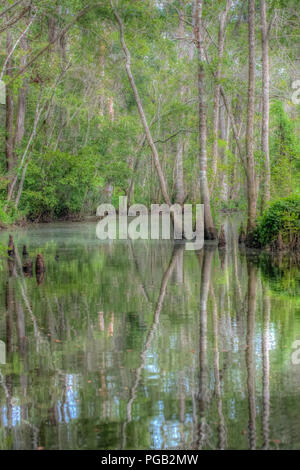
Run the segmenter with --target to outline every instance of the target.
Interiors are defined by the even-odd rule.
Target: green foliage
[[[131,119],[128,115],[127,119],[121,118],[113,123],[107,121],[102,124],[97,142],[98,160],[98,170],[105,183],[111,183],[117,190],[120,189],[124,192],[128,184],[128,180],[131,175],[131,172],[128,167],[128,158],[134,154],[136,143],[136,134],[138,130],[135,120]]]
[[[65,217],[69,215],[80,211],[87,188],[94,190],[96,186],[95,174],[96,154],[86,149],[77,155],[73,155],[68,153],[57,151],[51,151],[43,155],[38,154],[34,156],[29,164],[21,204],[21,208],[31,220],[50,218]]]
[[[5,211],[4,203],[5,202],[0,200],[0,227],[10,225],[16,222],[20,219],[20,214],[18,210],[13,206],[9,205],[7,209]]]
[[[293,299],[299,303],[300,295],[300,276],[299,261],[297,261],[297,257],[293,258],[290,254],[279,257],[271,255],[268,253],[263,253],[259,258],[259,264],[264,280],[269,283],[269,286],[272,292],[281,298],[285,298]]]
[[[300,185],[299,175],[300,161],[300,145],[296,133],[295,123],[287,114],[284,109],[283,104],[279,101],[275,101],[271,107],[271,134],[270,145],[271,163],[272,185],[272,194],[275,198],[279,197],[283,197],[295,191]]]
[[[20,201],[21,214],[37,220],[61,217],[76,213],[88,214],[105,199],[104,187],[109,184],[113,188],[112,203],[128,190],[130,177],[135,174],[132,201],[149,205],[163,200],[147,141],[141,150],[138,146],[144,132],[137,109],[136,100],[127,76],[118,24],[109,0],[58,0],[47,2],[31,1],[36,17],[26,35],[27,46],[20,40],[12,54],[12,76],[21,71],[25,54],[28,60],[37,56],[37,60],[15,79],[11,88],[14,102],[14,135],[20,93],[26,80],[26,107],[23,140],[14,145],[15,167],[9,173],[5,151],[5,109],[0,109],[0,197],[3,201],[0,218],[6,225],[15,220],[16,213],[3,214],[8,183],[16,173],[18,177],[11,203],[13,209],[23,172],[18,165],[26,152],[25,162],[29,164]],[[119,0],[115,5],[124,23],[124,37],[131,56],[131,68],[158,153],[171,199],[175,199],[176,158],[179,142],[184,143],[183,173],[186,202],[199,202],[198,120],[197,59],[192,27],[193,3],[176,0]],[[288,196],[299,186],[300,154],[298,109],[285,99],[291,91],[290,66],[286,66],[283,59],[287,54],[292,62],[299,56],[296,39],[298,34],[296,10],[297,0],[271,0],[268,9],[269,20],[273,9],[279,9],[282,20],[276,39],[282,48],[270,47],[272,79],[278,100],[272,104],[270,130],[271,160],[271,199]],[[221,83],[230,101],[237,123],[245,119],[247,99],[244,83],[248,65],[248,41],[247,8],[239,1],[233,3],[226,28],[226,45],[222,62]],[[229,131],[228,142],[219,138],[219,155],[214,190],[211,196],[212,210],[216,217],[219,209],[246,210],[245,173],[237,157],[234,136]],[[219,24],[215,20],[224,11],[226,0],[204,2],[203,17],[209,28],[210,40],[207,45],[206,75],[208,183],[212,183],[213,107],[216,81],[211,77],[220,61],[215,45],[218,40]],[[261,151],[261,115],[257,101],[255,125],[255,156],[257,175],[262,186],[264,171],[264,157]],[[49,38],[71,24],[77,13],[88,5],[92,7],[72,25],[67,34],[43,54],[37,55],[49,43]],[[25,29],[28,18],[24,17],[10,28],[15,42]],[[0,40],[0,71],[7,57],[6,33]],[[260,62],[257,67],[256,89],[261,89]],[[4,66],[3,80],[8,83],[12,80]],[[42,111],[35,132],[33,131],[38,109]],[[243,125],[240,140],[244,149],[245,138]],[[0,22],[2,27],[7,20],[2,17]],[[284,33],[289,26],[289,35]]]
[[[256,241],[262,246],[267,246],[273,243],[281,233],[283,242],[288,245],[294,242],[295,238],[300,238],[300,195],[296,194],[285,198],[281,198],[271,204],[266,210],[261,218],[259,218],[255,234],[254,233]]]

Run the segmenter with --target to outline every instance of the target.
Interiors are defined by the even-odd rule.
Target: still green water
[[[18,251],[14,263],[4,261],[1,272],[0,313],[0,443],[0,449],[292,449],[300,448],[300,367],[294,342],[300,339],[300,282],[299,259],[282,256],[274,260],[270,255],[241,252],[232,234],[231,219],[226,222],[228,245],[224,252],[209,246],[199,252],[185,251],[183,246],[174,248],[170,241],[100,242],[95,235],[95,223],[64,223],[44,225],[16,230],[13,234]],[[46,265],[45,278],[22,276],[22,244],[27,245],[30,257],[34,260],[37,253],[43,253]],[[8,232],[1,232],[0,241],[7,244]]]

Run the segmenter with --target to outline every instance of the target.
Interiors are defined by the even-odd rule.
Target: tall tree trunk
[[[255,0],[248,0],[249,30],[249,70],[248,93],[248,111],[247,120],[246,143],[246,164],[247,186],[248,212],[247,229],[248,239],[250,242],[250,235],[255,227],[256,221],[256,208],[257,204],[255,167],[254,154],[254,129],[255,107]]]
[[[204,55],[203,32],[202,18],[203,0],[196,0],[195,17],[195,38],[198,54],[198,87],[199,119],[199,142],[200,146],[199,151],[200,179],[200,184],[201,202],[204,206],[204,235],[206,240],[213,240],[217,239],[217,232],[213,222],[210,203],[210,199],[207,176],[207,134],[206,111],[206,98],[205,75],[205,69],[204,65],[205,59]]]
[[[219,24],[218,43],[218,64],[216,74],[216,81],[214,93],[213,120],[213,156],[212,167],[213,179],[211,187],[211,191],[213,191],[217,172],[218,152],[218,137],[219,121],[220,99],[220,81],[222,74],[222,63],[224,52],[225,37],[226,25],[228,17],[229,12],[232,4],[232,0],[227,0],[225,11],[220,14]]]
[[[262,47],[262,151],[264,159],[264,167],[265,171],[264,178],[262,200],[262,208],[265,208],[270,199],[270,182],[271,178],[270,167],[269,133],[270,109],[269,99],[270,93],[270,75],[269,52],[269,44],[266,1],[265,0],[261,0],[260,4],[261,6],[261,25]]]
[[[220,119],[219,117],[220,125],[220,136],[223,142],[222,147],[220,154],[220,160],[223,166],[223,170],[220,175],[220,198],[223,203],[228,203],[228,179],[227,172],[228,158],[227,154],[228,150],[229,135],[230,129],[229,131],[230,122],[229,117],[226,122],[225,104],[220,109]]]
[[[25,124],[26,105],[27,91],[27,82],[25,78],[23,81],[23,86],[20,88],[18,98],[17,112],[15,130],[14,142],[14,146],[18,146],[21,143],[24,136]],[[26,64],[27,60],[26,56],[27,42],[26,37],[22,37],[20,44],[22,48],[25,52],[20,60],[20,66],[23,68]]]
[[[175,190],[175,202],[181,205],[183,204],[185,199],[184,184],[183,165],[184,143],[183,139],[180,139],[180,140],[177,145],[176,164],[176,169]]]
[[[137,147],[135,152],[135,156],[133,158],[133,162],[132,167],[133,173],[130,179],[128,188],[126,194],[128,198],[128,207],[130,206],[134,193],[135,180],[138,169],[141,162],[141,155],[139,155],[141,152],[146,142],[146,135],[144,134]],[[150,123],[150,128],[154,120],[154,117]]]
[[[114,112],[114,103],[113,98],[109,97],[107,100],[107,104],[108,114],[111,121],[112,122],[114,122],[115,113]]]
[[[112,197],[113,193],[113,189],[114,189],[112,184],[110,183],[112,182],[107,182],[104,188],[104,191],[103,191],[105,199],[105,203],[111,204]]]
[[[184,148],[184,140],[182,136],[180,136],[177,144],[176,163],[175,191],[175,199],[176,203],[183,204],[185,199],[184,186],[183,162]],[[185,31],[184,24],[184,6],[181,1],[180,6],[181,6],[179,26],[178,31],[178,35],[180,38],[184,38]],[[185,56],[183,43],[181,42],[178,47],[178,58],[181,62]],[[180,90],[180,95],[181,101],[183,101],[186,89],[185,85],[182,83]]]
[[[104,87],[105,71],[105,51],[106,49],[104,44],[103,43],[100,47],[100,66],[101,70],[100,74],[101,78],[100,85],[99,108],[99,113],[102,118],[104,116],[105,100],[105,91]]]
[[[14,167],[14,156],[13,133],[13,117],[14,107],[13,96],[12,92],[11,87],[7,87],[6,94],[6,157],[6,166],[8,173],[9,180],[11,180],[12,174]],[[6,75],[11,77],[12,73],[12,59],[10,55],[11,50],[12,46],[12,35],[10,31],[7,31],[6,46],[6,52],[9,57],[6,66]],[[10,187],[10,182],[8,186],[8,192]]]

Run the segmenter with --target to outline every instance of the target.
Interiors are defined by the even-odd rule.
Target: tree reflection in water
[[[71,233],[67,223],[26,231],[20,230],[14,234],[16,248],[26,245],[33,260],[37,253],[43,253],[47,269],[42,283],[24,273],[18,251],[1,272],[0,340],[5,344],[5,364],[0,363],[0,449],[67,449],[88,448],[92,449],[167,448],[197,449],[258,448],[299,448],[300,418],[298,399],[300,384],[300,369],[291,364],[292,343],[300,334],[299,297],[299,259],[284,256],[277,262],[270,255],[243,253],[231,235],[232,222],[228,219],[225,228],[229,240],[224,251],[208,246],[198,253],[185,251],[184,246],[174,247],[168,242],[128,242],[101,243],[94,238],[94,225],[74,224]],[[6,235],[1,233],[3,243]]]

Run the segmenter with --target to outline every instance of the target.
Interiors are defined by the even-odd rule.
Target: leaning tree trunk
[[[262,199],[262,208],[265,208],[270,199],[270,182],[271,178],[270,167],[269,133],[270,109],[269,99],[270,93],[270,75],[269,52],[269,45],[266,2],[265,0],[261,0],[261,18],[262,52],[262,152],[264,159],[264,167],[265,171],[264,178]]]
[[[167,186],[162,169],[160,163],[158,152],[151,133],[146,117],[140,97],[139,93],[136,86],[134,77],[131,70],[131,56],[126,44],[124,34],[124,25],[122,20],[118,12],[114,9],[114,14],[119,26],[120,32],[121,42],[126,61],[125,65],[128,78],[133,92],[140,116],[142,124],[144,128],[148,143],[152,152],[153,159],[156,169],[159,181],[162,194],[166,203],[171,207],[171,200],[169,196]],[[111,2],[113,9],[114,7],[112,2]]]
[[[213,222],[210,203],[210,199],[207,175],[207,134],[206,111],[206,98],[205,75],[205,68],[204,64],[205,60],[204,54],[203,33],[202,16],[203,0],[196,0],[195,17],[195,38],[198,54],[198,88],[199,120],[199,142],[200,146],[199,151],[200,179],[200,184],[201,202],[204,206],[204,235],[206,240],[213,240],[217,239],[217,232]]]
[[[254,154],[254,129],[255,107],[255,0],[248,0],[249,12],[249,70],[248,93],[248,111],[247,120],[246,143],[246,164],[247,186],[248,214],[247,229],[248,239],[250,242],[251,233],[255,227],[256,223],[256,208],[257,204],[255,167]]]

